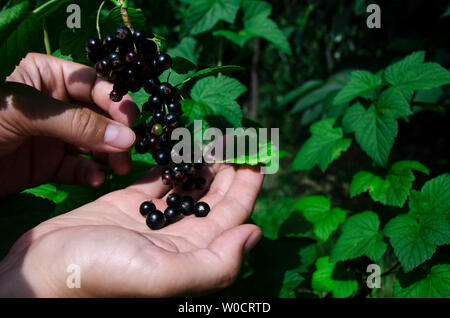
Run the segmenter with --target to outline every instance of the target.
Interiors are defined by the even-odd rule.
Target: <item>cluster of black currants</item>
[[[152,201],[146,201],[141,204],[140,209],[141,214],[146,217],[146,223],[148,227],[154,230],[160,229],[166,225],[177,221],[184,215],[186,216],[194,214],[198,217],[206,217],[210,211],[210,208],[208,204],[204,202],[195,202],[193,198],[189,196],[182,197],[176,193],[172,193],[167,197],[166,202],[168,207],[165,209],[164,213],[157,209],[155,205]]]
[[[137,138],[135,149],[137,153],[142,154],[151,152],[156,163],[164,168],[161,178],[163,183],[172,186],[181,185],[184,190],[202,189],[206,182],[199,174],[203,167],[203,162],[193,163],[188,162],[174,163],[171,154],[174,143],[171,139],[171,134],[173,130],[181,125],[182,108],[180,102],[180,95],[176,88],[167,82],[161,82],[159,78],[161,74],[172,66],[172,58],[167,54],[159,52],[157,44],[152,40],[153,34],[147,36],[144,31],[135,30],[133,33],[128,27],[118,27],[112,35],[107,35],[103,40],[96,38],[88,40],[86,44],[87,57],[94,64],[98,76],[104,78],[113,84],[113,89],[110,93],[110,99],[115,102],[119,102],[129,92],[137,92],[143,87],[146,93],[150,95],[147,102],[142,105],[142,111],[152,116],[151,121],[134,128]],[[152,224],[165,223],[165,219],[172,223],[171,209],[178,209],[182,215],[189,212],[183,212],[182,203],[179,208],[169,205],[169,211],[165,217],[156,208],[150,209],[155,206],[145,201],[140,208],[143,214],[143,206],[148,205],[144,210],[148,214],[147,223],[151,228],[156,228]],[[192,211],[195,211],[195,207],[204,211],[209,208],[206,203],[200,202],[196,204],[192,199]],[[181,202],[190,201],[192,198],[186,196]]]

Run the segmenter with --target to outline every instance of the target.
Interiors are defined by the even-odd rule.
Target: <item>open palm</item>
[[[30,295],[41,296],[173,296],[187,294],[197,294],[225,287],[233,281],[239,270],[243,252],[252,247],[260,237],[260,230],[254,225],[241,225],[250,215],[263,178],[259,171],[246,167],[237,168],[230,165],[214,165],[209,168],[211,184],[207,193],[189,193],[194,197],[208,203],[211,207],[211,213],[205,218],[187,217],[158,231],[149,230],[139,212],[139,203],[151,199],[161,211],[166,207],[165,201],[169,188],[160,182],[160,169],[155,168],[143,179],[128,188],[108,194],[89,204],[45,222],[28,232],[15,244],[3,263],[4,272],[10,271],[9,277],[15,277],[14,284],[28,290]],[[71,289],[65,284],[68,276],[67,267],[71,264],[77,264],[81,271],[81,289]]]

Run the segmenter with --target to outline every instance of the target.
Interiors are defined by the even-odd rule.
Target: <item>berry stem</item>
[[[52,54],[49,37],[47,28],[45,19],[43,19],[42,22],[43,26],[44,44],[47,56]]]
[[[96,27],[98,35],[98,38],[101,39],[100,21],[100,16],[104,3],[105,5],[105,0],[103,0],[100,5],[97,12],[96,21]]]
[[[131,30],[133,30],[128,13],[127,9],[127,5],[128,1],[126,0],[120,0],[121,5],[120,8],[122,19],[124,23],[124,25],[130,29]]]

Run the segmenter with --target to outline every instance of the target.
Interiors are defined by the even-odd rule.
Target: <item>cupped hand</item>
[[[174,191],[180,193],[177,189],[170,191],[160,180],[161,169],[154,168],[144,179],[125,189],[108,194],[89,204],[44,222],[24,235],[14,246],[0,266],[0,279],[4,285],[0,289],[0,294],[26,296],[128,296],[161,297],[199,294],[225,287],[234,280],[239,270],[243,254],[256,244],[262,234],[257,226],[249,224],[241,225],[250,215],[263,179],[262,174],[254,168],[218,164],[208,167],[210,174],[207,178],[210,184],[207,193],[190,193],[194,198],[207,202],[211,207],[211,212],[204,218],[188,216],[157,231],[150,230],[139,212],[141,202],[152,199],[159,210],[164,210],[166,196]],[[75,264],[80,270],[80,288],[68,288],[66,281],[70,274],[66,271],[70,264]]]
[[[135,138],[133,131],[128,127],[138,112],[138,108],[127,94],[120,103],[114,103],[109,100],[109,93],[112,89],[112,84],[97,77],[94,69],[89,67],[50,56],[32,53],[26,56],[7,79],[6,83],[0,85],[0,174],[5,182],[0,182],[0,197],[47,182],[66,183],[97,187],[104,182],[103,166],[78,154],[92,154],[102,163],[108,164],[119,174],[126,174],[131,166],[128,150],[133,145]]]

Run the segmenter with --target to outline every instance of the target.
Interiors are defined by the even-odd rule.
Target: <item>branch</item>
[[[250,113],[252,118],[256,118],[258,114],[259,96],[259,75],[258,77],[259,69],[260,47],[260,38],[255,37],[253,41],[254,42],[252,62],[251,81],[251,106]]]
[[[120,0],[121,4],[120,8],[122,19],[123,21],[125,26],[132,30],[132,28],[128,13],[127,8],[127,0]]]

